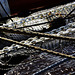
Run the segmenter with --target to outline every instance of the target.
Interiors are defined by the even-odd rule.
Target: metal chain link
[[[53,15],[55,16],[51,17],[51,21],[52,20],[57,17],[61,17],[59,16],[65,17],[68,13],[69,15],[69,11],[70,13],[75,7],[75,3],[73,1],[73,3],[65,5],[59,6],[61,7],[57,7],[50,9],[49,9],[42,11],[37,12],[30,15],[30,16],[20,20],[20,22],[19,21],[11,23],[12,24],[5,24],[2,26],[6,26],[10,27],[8,26],[13,27],[13,29],[16,25],[18,26],[21,25],[17,23],[21,23],[22,23],[24,27],[25,25],[26,27],[26,24],[25,23],[30,21],[38,19],[43,19],[47,17],[45,16],[49,16]],[[38,14],[38,15],[37,16],[37,14]],[[12,26],[10,26],[10,25],[11,25]],[[27,26],[28,26],[29,25],[27,25]]]
[[[73,56],[61,53],[50,50],[45,49],[38,47],[30,45],[24,44],[20,42],[9,39],[2,37],[0,37],[1,40],[9,41],[16,44],[30,48],[32,48],[38,50],[42,50],[40,51],[51,53],[57,55],[63,56],[69,58],[75,59],[75,57]]]

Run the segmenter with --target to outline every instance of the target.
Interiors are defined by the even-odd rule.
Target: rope
[[[46,37],[50,38],[61,39],[66,40],[75,41],[75,37],[71,37],[63,36],[59,36],[51,34],[43,33],[30,31],[26,31],[22,30],[9,28],[5,27],[0,27],[0,31],[4,32],[15,33],[27,35],[25,34],[29,35],[28,34],[30,35],[42,37]]]
[[[30,48],[31,48],[45,52],[57,55],[69,58],[74,59],[75,59],[75,56],[73,56],[61,53],[54,51],[45,49],[38,47],[30,45],[27,45],[20,42],[9,39],[2,37],[0,37],[1,40],[9,41],[10,42],[23,46]]]

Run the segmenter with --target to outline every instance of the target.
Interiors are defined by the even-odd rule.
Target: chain
[[[59,34],[59,35],[64,35],[64,32],[66,34],[66,32],[68,32],[69,33],[68,30],[71,32],[71,31],[75,31],[75,28],[70,28],[70,27],[74,27],[75,22],[74,23],[69,23],[68,25],[65,26],[63,26],[57,29],[55,29],[51,31],[52,34],[56,34],[56,32],[59,32],[60,29],[60,33],[57,33],[57,34]],[[22,46],[19,47],[19,45],[14,45],[10,47],[4,47],[3,50],[0,50],[1,55],[2,55],[2,53],[4,54],[4,51],[7,51],[7,55],[9,53],[15,51],[16,47],[17,49],[21,49]],[[40,40],[37,39],[37,37],[34,37],[34,38],[30,38],[27,41],[21,41],[21,43],[28,44],[28,45],[32,45],[33,44],[33,41],[35,41],[35,44],[37,41],[34,40],[38,40],[38,42],[43,41],[43,40],[49,40],[49,38],[48,39],[43,39],[43,37],[40,38]],[[67,29],[66,29],[67,31],[63,31],[63,33],[61,32],[62,30],[66,30],[64,28],[67,28]],[[13,66],[13,65],[10,64],[6,64],[7,65],[10,66],[10,65]],[[29,41],[32,40],[32,42]],[[70,28],[69,30],[68,28]],[[13,57],[14,55],[12,55]],[[67,28],[67,27],[69,27]],[[14,46],[16,46],[14,47]],[[17,50],[17,51],[19,51]],[[29,52],[28,53],[29,54]],[[1,57],[2,58],[2,56]],[[67,29],[68,29],[68,30]],[[61,33],[62,33],[62,34]],[[26,53],[25,53],[26,54]],[[10,55],[9,55],[10,56]],[[5,63],[4,63],[5,64]]]
[[[53,20],[53,18],[60,17],[60,16],[64,17],[72,11],[75,7],[75,3],[73,1],[73,3],[65,5],[59,6],[61,7],[56,7],[51,9],[47,9],[43,11],[39,12],[41,11],[31,14],[30,16],[20,20],[21,21],[14,22],[10,24],[5,24],[4,25],[4,26],[8,26],[9,27],[9,25],[12,25],[10,27],[11,27],[15,28],[12,26],[16,26],[17,25],[18,26],[21,24],[17,24],[21,22],[23,25],[24,26],[26,26],[25,22],[26,23],[30,21],[38,19],[43,19],[47,17],[45,16],[49,16],[54,15],[52,19],[52,17],[49,19]],[[37,16],[37,14],[38,14],[38,15]],[[16,25],[15,25],[15,24],[16,24]]]
[[[32,48],[38,50],[39,50],[50,53],[57,55],[63,56],[69,58],[75,59],[75,57],[73,56],[61,53],[50,50],[45,49],[38,47],[30,45],[27,45],[20,42],[9,39],[2,37],[0,37],[1,40],[9,41],[16,44],[30,48]]]
[[[63,26],[57,29],[55,29],[49,32],[48,32],[49,34],[56,34],[56,35],[69,35],[70,32],[73,32],[73,33],[75,32],[75,28],[73,28],[75,23],[75,22],[74,23],[69,23],[68,25],[65,26]],[[22,41],[22,43],[25,43],[25,44],[34,44],[37,43],[37,41],[40,42],[40,41],[48,40],[49,38],[44,38],[44,37],[41,37],[39,40],[37,37],[34,37],[34,38],[29,38],[27,41]],[[10,48],[4,48],[5,49],[0,51],[1,55],[3,51],[6,49],[9,49],[8,51],[10,51],[11,48],[13,50],[13,48],[10,47]],[[14,47],[14,46],[18,48],[21,48],[22,47],[16,46],[16,45],[11,46]],[[67,31],[64,31],[65,30],[65,27]],[[56,34],[57,31],[58,33]],[[68,28],[70,28],[69,30]],[[30,40],[32,41],[30,42]],[[35,40],[37,40],[36,42]],[[35,42],[33,42],[34,40]],[[72,28],[71,27],[72,27]],[[68,30],[67,29],[68,29]],[[63,33],[62,32],[63,32]]]
[[[72,38],[72,37],[64,37],[64,36],[61,36],[60,37],[58,35],[63,35],[65,32],[61,34],[58,33],[57,35],[50,35],[50,34],[46,34],[46,33],[38,33],[39,32],[25,31],[25,32],[20,30],[20,31],[15,29],[8,28],[8,29],[7,28],[1,28],[2,32],[6,31],[5,32],[14,32],[15,33],[16,32],[16,33],[22,33],[22,34],[25,34],[25,33],[30,35],[31,34],[31,35],[36,35],[37,36],[38,35],[38,36],[42,36],[42,37],[56,38],[56,39],[65,39],[65,40],[72,40],[75,41],[75,38]],[[60,56],[64,56],[69,58],[74,58],[75,59],[75,57],[70,55],[66,55],[67,54],[59,53],[59,52],[56,52],[51,50],[44,49],[30,45],[25,45],[25,44],[23,44],[22,42],[21,43],[10,39],[6,39],[6,38],[0,37],[0,39],[7,40],[7,41],[13,42],[13,43],[21,45],[21,46],[26,46],[30,48],[33,48],[37,50],[45,51],[49,53],[53,53],[53,54],[60,55]],[[42,14],[32,17],[24,19],[25,22],[27,22],[32,20],[35,20],[35,19],[42,19],[46,17]],[[59,16],[59,17],[63,15],[63,16],[66,16],[68,13],[67,14],[63,14],[60,12],[60,13],[55,13],[55,14],[51,13],[51,11],[47,13],[45,13],[46,16],[51,16],[52,17],[52,16]],[[68,9],[66,8],[64,9],[67,12],[67,10],[66,9]],[[74,7],[74,4],[72,5]],[[35,25],[38,25],[38,24],[35,24]],[[26,26],[26,27],[29,27],[29,26]],[[30,26],[32,26],[31,24]],[[51,21],[52,21],[52,18]],[[9,65],[12,66],[12,65]],[[71,6],[70,6],[71,7]],[[15,23],[15,22],[14,23]],[[23,22],[24,23],[24,22]],[[43,24],[43,23],[42,24]],[[24,25],[24,24],[23,25]],[[75,29],[74,29],[75,30]],[[18,31],[19,31],[19,32]],[[66,31],[67,32],[67,31]],[[4,70],[4,69],[3,69]],[[7,70],[7,69],[6,70]]]
[[[75,22],[74,23],[69,23],[68,25],[65,26],[63,26],[57,29],[52,30],[52,31],[48,32],[49,34],[66,35],[66,34],[69,35],[69,33],[73,32],[74,33],[75,29],[73,28],[74,27]],[[49,40],[50,38],[44,38],[44,37],[41,37],[38,39],[38,37],[30,38],[25,41],[21,41],[21,43],[28,44],[28,45],[33,45],[37,43],[42,42],[43,41]],[[24,47],[17,45],[14,44],[9,47],[4,47],[2,50],[0,50],[0,55],[3,55],[6,50],[8,54],[9,53],[15,51],[17,49],[17,52],[19,49],[22,49]],[[64,31],[65,30],[65,27],[67,31]],[[29,54],[29,52],[28,52],[29,50],[27,52]],[[1,56],[1,59],[3,56]],[[69,27],[70,29],[68,29]],[[27,49],[25,48],[25,49]],[[34,51],[34,50],[32,52]],[[26,52],[25,53],[26,54]],[[12,56],[14,56],[12,55]],[[68,30],[67,29],[68,29]],[[56,32],[57,32],[57,33]],[[63,33],[62,32],[63,32]],[[36,52],[36,51],[35,51]]]

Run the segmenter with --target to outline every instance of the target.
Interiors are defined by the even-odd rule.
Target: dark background
[[[39,10],[52,7],[55,6],[63,4],[74,1],[75,0],[8,0],[9,5],[11,12],[11,14],[17,13],[27,10],[35,10],[39,9]]]

